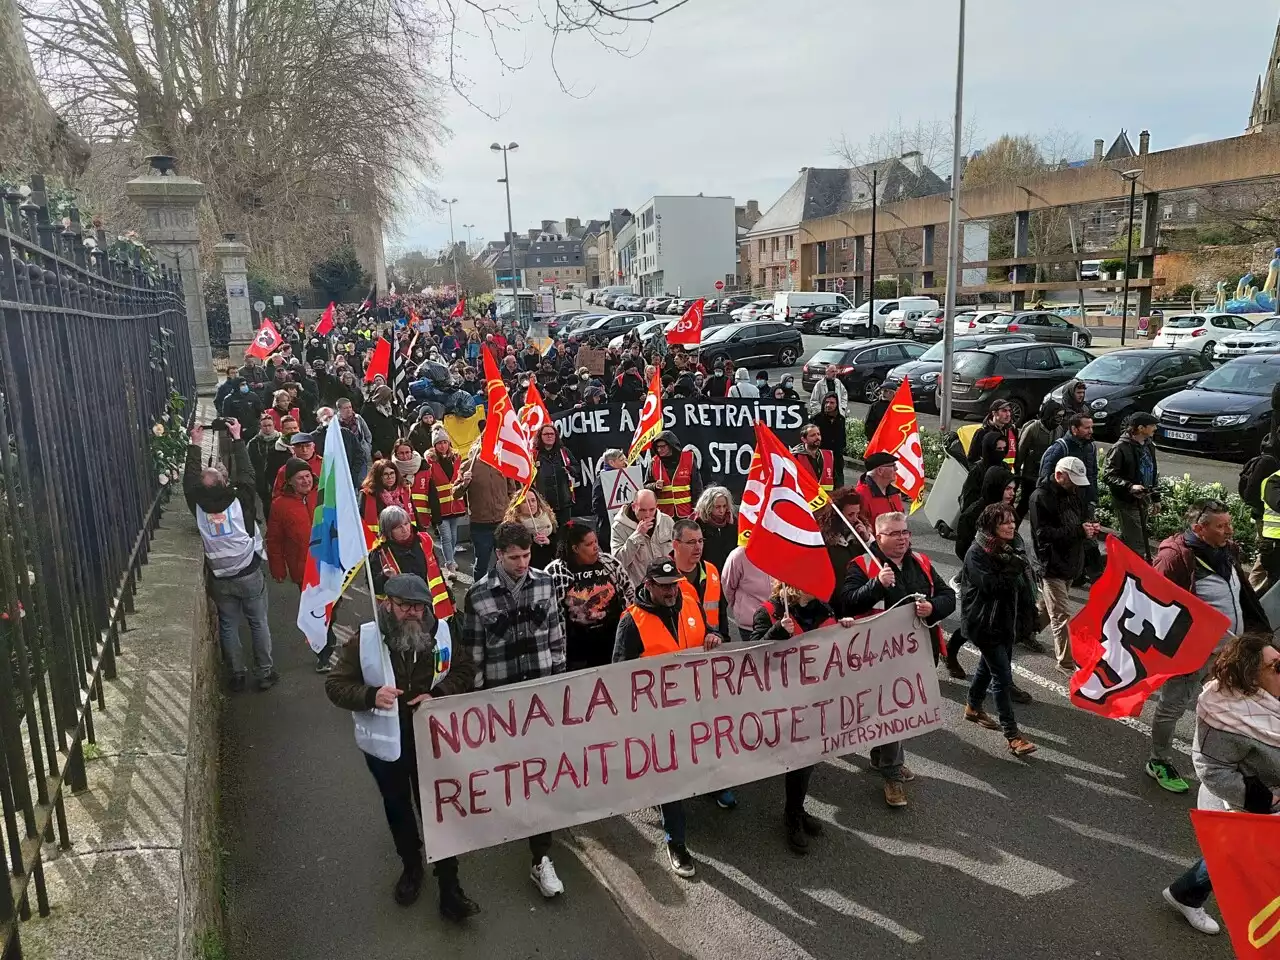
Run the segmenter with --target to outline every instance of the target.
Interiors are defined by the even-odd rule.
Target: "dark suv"
[[[1007,400],[1012,406],[1013,423],[1021,423],[1028,414],[1035,415],[1045,394],[1064,381],[1074,378],[1094,357],[1082,350],[1068,345],[1014,342],[992,344],[979,348],[956,351],[953,372],[952,407],[959,415],[983,417],[995,399]]]
[[[811,390],[824,375],[827,365],[835,365],[839,378],[845,385],[851,399],[875,400],[881,384],[892,369],[907,361],[919,358],[927,349],[926,345],[894,339],[869,339],[849,341],[821,349],[805,363],[802,373],[802,384],[806,390]]]

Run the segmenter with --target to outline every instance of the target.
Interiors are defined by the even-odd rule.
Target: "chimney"
[[[748,200],[746,206],[748,215],[757,219],[759,219],[760,213],[758,200]]]
[[[1150,141],[1150,133],[1146,130],[1140,131],[1138,155],[1145,155],[1149,153]]]
[[[1104,140],[1100,138],[1094,140],[1094,152],[1093,161],[1096,163],[1101,163],[1104,155]]]
[[[529,241],[537,241],[539,236],[542,232],[542,230],[537,228],[530,228],[527,233]]]
[[[909,151],[901,155],[901,161],[915,176],[921,176],[923,172],[924,166],[923,158],[920,151]]]
[[[565,218],[565,222],[566,230],[571,234],[582,226],[579,218]]]

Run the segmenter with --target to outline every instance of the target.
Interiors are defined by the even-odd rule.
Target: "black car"
[[[1011,316],[996,316],[985,327],[986,332],[1024,333],[1032,336],[1036,341],[1068,344],[1084,348],[1091,347],[1091,334],[1081,326],[1074,324],[1057,314],[1046,311],[1031,311],[1017,313]]]
[[[703,314],[702,321],[702,329],[705,331],[714,328],[733,323],[734,322],[728,314],[707,312]],[[664,333],[673,331],[681,318],[673,318],[668,320],[664,329]]]
[[[892,369],[907,361],[919,358],[928,348],[921,344],[893,339],[882,338],[849,341],[821,349],[805,363],[802,372],[802,385],[810,391],[823,376],[828,365],[835,365],[838,378],[844,383],[850,397],[870,401],[875,399],[881,384]]]
[[[586,341],[598,336],[602,337],[607,341],[620,334],[625,334],[646,321],[654,319],[653,315],[646,313],[616,313],[606,315],[573,330],[569,334],[569,340]]]
[[[730,358],[736,366],[756,367],[772,365],[784,368],[792,366],[803,351],[802,335],[798,329],[781,322],[757,322],[721,324],[709,331],[705,330],[706,317],[704,314],[704,332],[700,343],[702,363],[709,369],[718,359]]]
[[[571,310],[560,313],[546,321],[546,325],[549,332],[554,335],[564,329],[571,320],[577,317],[588,315],[589,312],[585,310]]]
[[[910,381],[913,402],[918,409],[939,410],[937,390],[943,364],[943,344],[939,343],[930,347],[916,359],[900,364],[888,372],[883,381],[884,385],[896,389],[904,378]],[[1032,337],[1020,334],[982,334],[972,336],[960,335],[954,336],[954,350],[961,350],[982,347],[993,343],[1016,342],[1032,342]]]
[[[1157,403],[1190,386],[1213,370],[1213,364],[1202,352],[1158,347],[1141,347],[1112,352],[1096,358],[1077,374],[1077,378],[1087,383],[1086,401],[1094,419],[1094,436],[1115,440],[1126,416],[1138,411],[1150,412]],[[1066,383],[1050,392],[1048,396],[1061,402]]]
[[[750,303],[754,302],[754,298],[750,295],[732,295],[721,298],[717,306],[717,311],[723,313],[730,314],[735,310]]]
[[[1007,400],[1012,406],[1013,422],[1018,425],[1029,415],[1033,416],[1038,412],[1043,396],[1059,384],[1076,377],[1085,366],[1094,360],[1093,355],[1069,345],[1015,342],[997,344],[956,352],[953,378],[952,409],[960,415],[980,418],[986,415],[995,399]]]
[[[1271,426],[1271,398],[1273,386],[1280,380],[1280,353],[1259,353],[1233,359],[1198,380],[1193,387],[1183,390],[1156,404],[1152,412],[1160,418],[1154,440],[1158,447],[1181,451],[1225,455],[1246,459],[1258,453],[1261,441]]]
[[[800,310],[791,318],[791,322],[799,325],[804,332],[813,334],[817,332],[819,324],[824,320],[837,316],[847,309],[843,303],[820,303],[810,305]]]

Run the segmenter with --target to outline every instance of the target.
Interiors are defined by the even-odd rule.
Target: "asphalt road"
[[[1161,474],[1175,476],[1187,473],[1200,482],[1219,482],[1229,491],[1235,491],[1240,468],[1239,463],[1161,451],[1158,456]],[[777,383],[786,373],[794,376],[796,389],[801,392],[802,368],[804,363],[821,349],[836,344],[846,342],[848,338],[803,334],[804,352],[799,364],[788,368],[769,368],[770,382]],[[939,417],[935,414],[923,411],[918,413],[919,425],[934,430],[939,429]],[[597,312],[596,307],[581,304],[575,300],[557,300],[557,310],[585,309]],[[851,417],[864,419],[868,404],[851,399]],[[598,312],[611,312],[599,307]]]
[[[907,744],[908,764],[916,773],[907,810],[889,810],[865,758],[852,755],[819,765],[808,807],[827,827],[807,859],[791,855],[782,836],[780,779],[745,785],[732,812],[701,801],[690,806],[689,844],[699,862],[697,879],[681,881],[667,869],[656,815],[647,809],[560,834],[553,856],[568,893],[557,902],[545,903],[527,878],[527,847],[516,842],[463,857],[462,884],[486,911],[462,931],[449,926],[436,915],[430,879],[417,906],[400,909],[389,896],[399,869],[374,785],[353,742],[350,717],[329,704],[296,627],[296,587],[272,584],[271,622],[282,683],[268,694],[246,693],[227,700],[222,730],[222,825],[230,957],[240,960],[476,958],[733,960],[986,957],[1001,960],[1082,958],[1211,960],[1232,955],[1227,938],[1197,935],[1160,900],[1160,890],[1198,856],[1188,816],[1194,797],[1164,794],[1142,771],[1149,743],[1141,727],[1107,721],[1069,706],[1048,656],[1021,653],[1016,670],[1037,701],[1016,711],[1024,731],[1041,749],[1030,760],[1013,759],[999,735],[961,721],[964,685],[942,677],[948,727]],[[915,542],[948,577],[958,568],[951,546],[915,518]],[[367,617],[368,595],[360,593],[342,611],[346,624]],[[1178,736],[1189,742],[1191,721],[1184,717]]]

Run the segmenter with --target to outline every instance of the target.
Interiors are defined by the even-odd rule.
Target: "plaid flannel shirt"
[[[564,672],[566,668],[566,647],[564,621],[552,578],[546,572],[531,568],[517,594],[513,595],[501,581],[496,570],[475,583],[466,595],[461,619],[461,641],[476,666],[476,688],[499,686]]]

